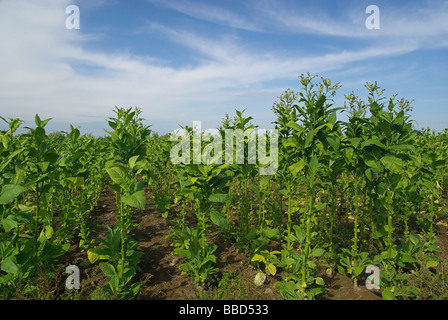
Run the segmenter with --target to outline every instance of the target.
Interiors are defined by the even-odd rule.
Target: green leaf
[[[314,137],[314,130],[310,130],[308,133],[308,134],[305,140],[305,148],[307,148],[312,144]]]
[[[382,296],[384,300],[396,300],[395,296],[394,295],[391,291],[390,289],[385,289],[384,291],[383,289]]]
[[[326,251],[322,248],[316,248],[314,249],[313,249],[311,253],[311,257],[319,257]]]
[[[317,172],[318,166],[318,159],[316,155],[315,154],[311,160],[310,159],[309,168],[310,170],[312,175],[313,175]]]
[[[297,174],[301,172],[305,165],[305,162],[302,158],[300,161],[293,164],[288,168],[289,170],[293,175],[293,176],[297,176]]]
[[[52,235],[53,237],[54,232],[53,228],[50,226],[46,226],[44,230],[45,230],[45,236],[47,239],[51,239]]]
[[[218,226],[222,228],[224,228],[227,224],[227,220],[226,218],[222,216],[221,212],[217,211],[213,211],[210,216],[211,219],[213,223],[214,223]]]
[[[360,138],[349,138],[348,140],[353,148],[357,149],[362,139]]]
[[[228,199],[228,194],[213,194],[209,196],[209,201],[214,203],[218,202],[222,203],[227,201]]]
[[[113,182],[114,182],[119,185],[124,189],[126,189],[128,179],[128,175],[126,171],[123,168],[119,167],[113,167],[111,168],[107,168],[106,170]]]
[[[4,185],[0,193],[0,204],[6,204],[10,203],[16,199],[19,195],[27,190],[28,189],[24,187],[19,185],[11,184],[7,184],[5,185]]]
[[[328,143],[333,149],[335,151],[337,151],[339,148],[340,144],[340,140],[339,138],[335,136],[330,135],[326,137],[326,139]]]
[[[9,218],[14,216],[8,216],[8,217],[2,220],[1,222],[4,228],[5,232],[8,232],[18,227],[18,222],[14,220],[11,218]]]
[[[403,253],[402,257],[402,261],[406,263],[414,263],[418,261],[414,258],[408,253]]]
[[[320,286],[325,286],[325,284],[324,280],[320,277],[316,277],[315,279],[315,283]]]
[[[179,256],[189,259],[191,259],[191,253],[190,251],[185,249],[177,248],[178,249],[174,249],[173,252],[175,255],[179,255]]]
[[[131,157],[128,162],[131,169],[133,169],[135,166],[138,160],[139,156],[137,155],[132,157]]]
[[[360,275],[364,270],[364,266],[355,266],[353,267],[354,275],[356,276]]]
[[[289,121],[286,125],[286,126],[291,128],[295,130],[296,131],[302,131],[303,129],[299,124],[293,121]]]
[[[428,268],[432,268],[437,267],[437,266],[439,262],[437,258],[433,257],[431,257],[429,261],[426,263],[426,267]]]
[[[384,167],[393,173],[402,173],[403,171],[403,165],[404,167],[403,161],[399,158],[392,156],[385,156],[380,159],[380,160]]]
[[[383,149],[386,149],[386,146],[382,143],[381,143],[379,139],[371,138],[373,139],[369,139],[361,143],[361,147],[364,148],[367,146],[374,145],[375,145]]]
[[[411,243],[415,246],[421,242],[420,237],[416,234],[410,234],[409,238],[410,238]]]
[[[116,273],[115,269],[113,265],[109,263],[104,263],[100,265],[103,272],[106,276],[111,277],[116,274]]]
[[[142,210],[144,210],[146,206],[146,201],[145,194],[143,190],[141,190],[129,195],[125,195],[121,198],[123,202],[124,203],[129,206]]]
[[[365,160],[365,164],[369,167],[374,169],[379,170],[381,169],[377,161],[376,161],[372,159],[368,160]]]
[[[280,238],[280,233],[278,229],[279,228],[266,228],[265,227],[264,232],[267,238],[274,241],[278,241]]]

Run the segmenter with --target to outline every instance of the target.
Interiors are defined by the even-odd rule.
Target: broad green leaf
[[[403,161],[399,158],[392,156],[385,156],[380,159],[380,160],[386,169],[393,173],[402,173],[403,171],[403,165],[404,167]]]
[[[54,232],[53,228],[51,226],[47,226],[43,229],[45,230],[45,235],[47,239],[51,239],[52,235],[53,237]]]
[[[120,186],[124,189],[126,189],[127,184],[128,180],[128,175],[126,171],[123,168],[119,167],[113,167],[111,168],[107,168],[106,170],[113,182],[114,182]]]
[[[144,210],[146,206],[146,201],[145,194],[143,190],[141,190],[129,195],[125,195],[121,198],[123,202],[124,203],[129,206],[142,210]]]
[[[267,238],[271,240],[278,241],[280,238],[280,233],[278,229],[276,228],[266,228],[265,227],[264,232]]]
[[[361,147],[364,148],[367,146],[374,145],[375,145],[383,149],[386,149],[386,147],[379,139],[371,138],[373,139],[369,139],[361,143]]]
[[[113,265],[109,263],[104,263],[100,265],[103,272],[106,276],[111,277],[116,274],[116,273],[115,269]]]
[[[222,203],[227,201],[228,199],[228,194],[213,194],[209,196],[209,201],[214,203],[218,202]]]
[[[1,266],[1,270],[5,271],[6,272],[14,274],[18,274],[20,271],[20,267],[17,263],[16,258],[15,256],[10,256],[8,257],[2,261]]]
[[[421,242],[420,237],[416,234],[410,234],[409,238],[411,242],[414,246]]]
[[[211,219],[213,223],[214,223],[218,226],[222,228],[223,228],[227,225],[227,221],[225,217],[222,216],[221,212],[217,211],[213,211],[210,216]]]
[[[370,168],[366,170],[365,173],[366,176],[369,181],[372,181],[373,180],[373,176],[372,169]]]
[[[294,224],[293,228],[295,232],[295,234],[300,244],[301,243],[302,243],[306,236],[305,232],[302,230],[301,230],[299,226],[295,225]]]
[[[382,296],[384,300],[396,300],[395,296],[391,291],[390,289],[385,289],[384,291],[383,289]]]
[[[311,160],[310,159],[309,168],[312,175],[313,175],[317,172],[318,166],[318,159],[316,155],[315,154]]]
[[[305,142],[305,148],[307,148],[312,144],[314,137],[314,130],[310,130],[307,135]]]
[[[320,286],[325,286],[325,284],[324,280],[320,277],[316,277],[315,279],[315,283]]]
[[[356,276],[360,275],[364,270],[364,266],[355,266],[353,267],[354,275]]]
[[[295,130],[296,131],[302,131],[303,129],[299,124],[293,121],[291,121],[287,123],[286,126],[291,128]]]
[[[369,167],[374,169],[379,170],[381,169],[377,161],[376,161],[372,159],[370,160],[365,160],[365,164]]]
[[[293,164],[288,168],[289,170],[293,175],[293,176],[297,176],[297,174],[301,172],[305,165],[306,164],[304,160],[302,158],[300,161]]]
[[[426,263],[426,267],[428,268],[432,268],[437,267],[437,266],[439,262],[437,258],[435,257],[430,257],[430,260]]]
[[[362,140],[361,138],[349,138],[348,140],[353,148],[357,149],[359,145]]]
[[[326,137],[326,139],[328,143],[333,149],[335,151],[337,151],[339,148],[340,144],[340,140],[339,138],[335,136],[330,135]]]
[[[139,156],[137,155],[132,157],[131,157],[128,162],[131,169],[133,169],[135,166],[138,160]]]
[[[15,220],[14,220],[12,216],[8,216],[8,217],[2,220],[1,221],[2,224],[5,231],[6,232],[8,232],[18,227],[18,222]]]
[[[50,164],[54,164],[59,159],[59,155],[57,153],[53,152],[49,152],[44,155],[44,160]]]
[[[418,261],[414,258],[408,253],[404,253],[402,256],[402,261],[408,263],[414,263]]]
[[[0,204],[6,204],[10,203],[16,199],[19,195],[27,190],[28,189],[24,187],[19,185],[11,184],[7,184],[2,187],[2,189],[0,193]]]
[[[174,249],[173,252],[176,255],[178,255],[185,258],[190,259],[191,259],[191,252],[188,250],[180,248],[176,248],[178,249]]]
[[[313,257],[319,257],[326,251],[322,248],[316,248],[314,249],[313,249],[310,255]]]

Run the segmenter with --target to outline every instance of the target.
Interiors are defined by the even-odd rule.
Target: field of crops
[[[239,130],[244,133],[244,162],[238,162],[235,143],[230,150],[223,139],[204,137],[197,146],[195,129],[185,125],[183,137],[159,136],[140,117],[141,110],[116,108],[109,121],[105,137],[81,136],[79,128],[71,126],[67,132],[48,133],[45,128],[50,119],[42,120],[37,114],[33,126],[26,127],[22,120],[2,117],[6,129],[0,132],[0,299],[337,299],[332,287],[344,280],[348,290],[368,298],[401,299],[447,299],[448,210],[446,192],[448,188],[448,131],[414,130],[411,103],[395,97],[387,98],[377,84],[366,84],[366,99],[353,94],[346,96],[344,106],[332,105],[340,85],[309,75],[301,75],[299,91],[285,91],[273,105],[277,135],[267,133],[268,152],[274,156],[273,140],[278,140],[274,174],[260,174],[260,169],[269,165],[251,160],[250,141],[257,128],[251,117],[238,110],[233,118],[226,114],[218,131],[223,137],[226,130]],[[213,158],[232,159],[231,163],[195,162],[195,149]],[[173,154],[180,156],[176,147],[187,135],[189,142],[182,162],[173,162]],[[18,128],[27,128],[27,133],[17,134]]]

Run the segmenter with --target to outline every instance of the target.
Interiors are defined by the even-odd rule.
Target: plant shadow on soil
[[[281,276],[269,277],[263,285],[258,288],[253,282],[256,272],[248,262],[248,258],[227,242],[214,236],[215,242],[218,246],[216,253],[217,259],[217,266],[220,270],[216,276],[216,280],[211,282],[210,287],[204,291],[197,288],[191,278],[178,268],[183,259],[171,254],[173,248],[166,238],[170,233],[169,219],[163,218],[156,208],[152,199],[148,196],[148,202],[145,210],[135,210],[133,216],[136,226],[133,230],[133,238],[139,243],[138,250],[143,253],[139,266],[141,270],[137,273],[136,281],[143,281],[140,295],[136,298],[144,300],[193,300],[197,299],[254,300],[278,300],[282,298],[274,285],[276,281],[281,280]],[[324,300],[377,300],[382,299],[380,293],[366,288],[363,281],[355,288],[350,278],[337,273],[330,275],[323,273],[319,275],[325,280],[327,292],[316,298]],[[88,299],[90,294],[99,286],[105,283],[105,278],[100,269],[98,263],[92,265],[88,262],[86,250],[81,250],[76,246],[72,246],[68,255],[63,259],[63,263],[70,264],[77,264],[81,270],[81,298]],[[115,208],[115,193],[106,185],[98,202],[91,214],[89,219],[95,227],[92,233],[92,237],[104,237],[108,226],[116,225]],[[440,256],[448,257],[448,224],[443,224],[438,226],[437,244],[440,249]],[[224,277],[227,281],[217,294],[218,280]]]

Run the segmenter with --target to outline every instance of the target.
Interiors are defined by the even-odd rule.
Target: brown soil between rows
[[[182,262],[181,258],[171,254],[173,249],[166,237],[171,233],[169,222],[157,210],[149,196],[146,210],[135,210],[133,218],[137,225],[133,231],[133,238],[139,242],[138,248],[143,254],[140,264],[141,271],[137,275],[137,281],[146,280],[141,289],[141,299],[173,300],[196,299],[203,297],[191,279],[178,268]],[[269,277],[265,284],[260,287],[256,287],[253,282],[256,272],[251,267],[246,256],[228,243],[221,240],[216,243],[219,247],[216,253],[217,259],[217,266],[220,270],[219,274],[232,273],[238,276],[244,287],[244,297],[249,300],[257,299],[264,300],[273,300],[282,299],[274,284],[281,276]],[[372,291],[361,285],[355,288],[351,279],[335,272],[332,276],[321,274],[326,284],[327,292],[319,299],[340,300],[376,300],[381,299],[381,295],[377,292]],[[106,226],[112,226],[116,224],[115,209],[115,194],[107,185],[90,216],[95,226],[94,237],[103,237],[107,230]],[[90,265],[87,259],[87,252],[72,247],[72,253],[69,259],[73,261],[84,261],[81,277],[81,286],[85,289],[90,286],[92,291],[95,286],[101,285],[105,280],[98,265]],[[440,256],[448,257],[448,225],[443,224],[438,226],[437,244],[440,248]]]

